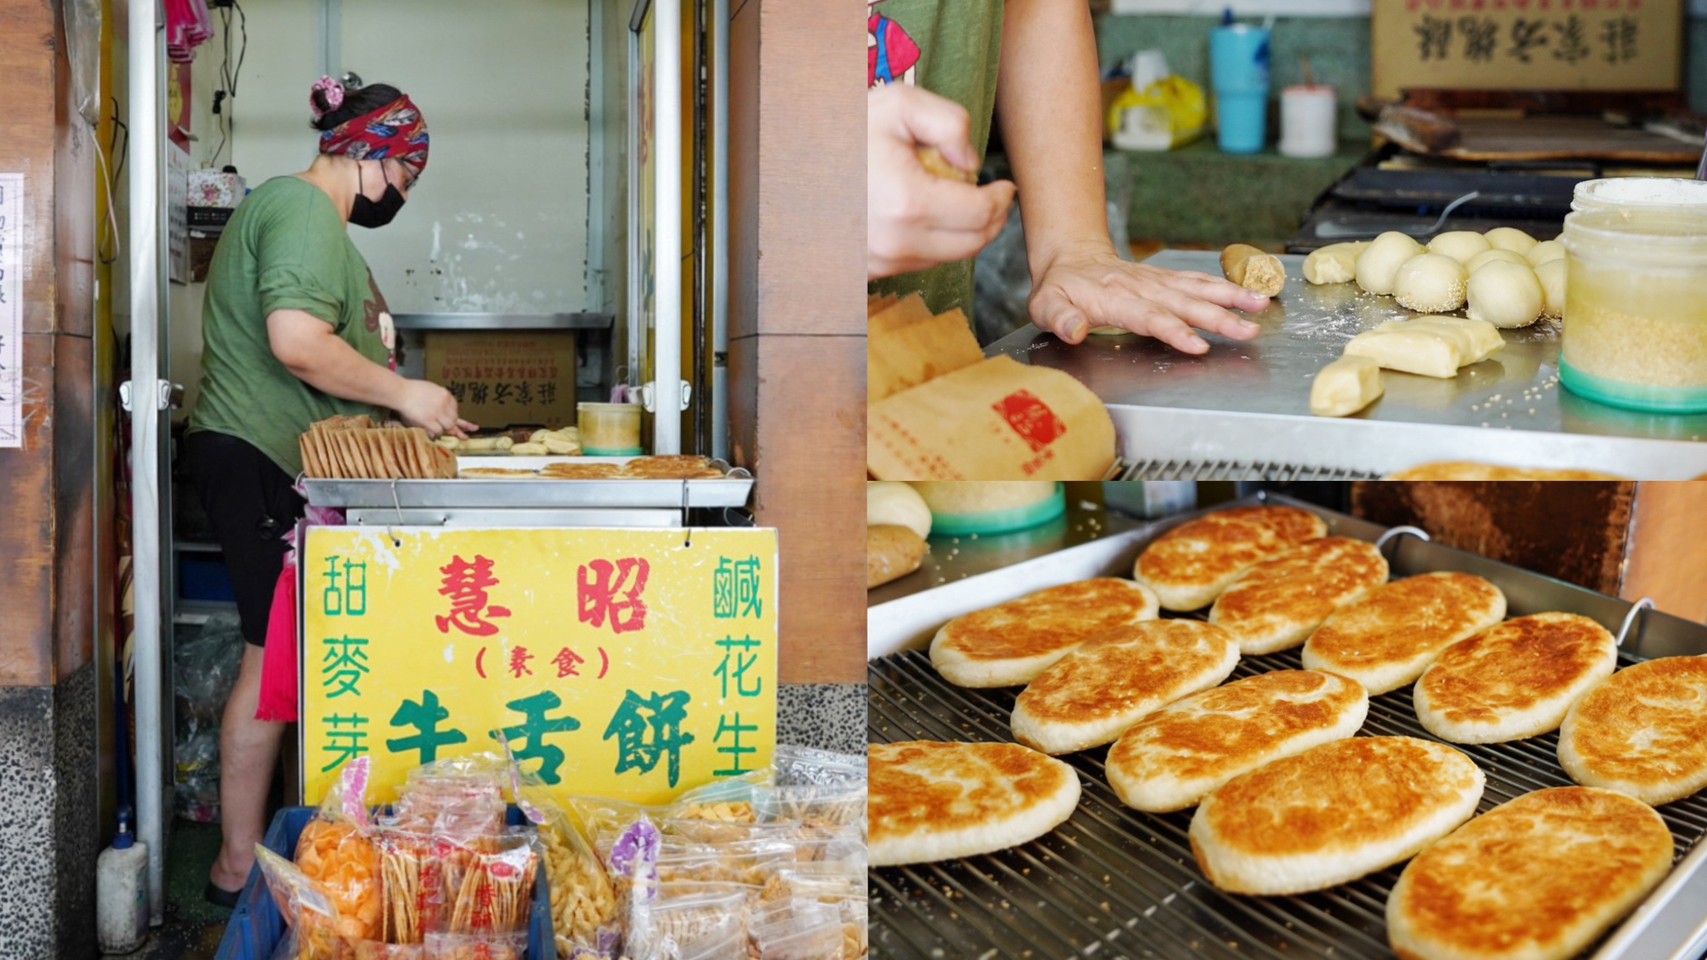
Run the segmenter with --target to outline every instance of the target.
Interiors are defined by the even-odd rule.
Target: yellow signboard
[[[301,729],[305,803],[318,803],[350,758],[372,757],[371,802],[391,802],[409,770],[437,759],[495,750],[500,731],[523,769],[565,796],[590,794],[653,804],[711,780],[739,775],[769,765],[775,744],[777,542],[774,530],[456,530],[411,528],[310,527],[302,557]]]

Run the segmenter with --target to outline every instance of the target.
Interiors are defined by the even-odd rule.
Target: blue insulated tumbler
[[[1211,63],[1212,85],[1215,94],[1219,146],[1224,152],[1241,154],[1258,153],[1265,144],[1267,105],[1270,82],[1270,31],[1245,24],[1230,24],[1212,30],[1211,39]]]

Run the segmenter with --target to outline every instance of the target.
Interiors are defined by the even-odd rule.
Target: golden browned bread
[[[930,650],[933,665],[949,682],[968,687],[998,687],[1029,683],[1050,666],[1086,642],[1158,616],[1157,600],[1147,589],[1131,581],[1114,578],[1099,578],[1046,589],[1007,603],[951,620],[935,635]]]
[[[1413,701],[1423,727],[1442,739],[1462,743],[1492,743],[1531,737],[1557,729],[1571,705],[1593,685],[1612,674],[1617,661],[1614,637],[1595,621],[1570,613],[1543,613],[1507,621],[1445,649],[1417,682]]]
[[[1035,678],[1017,698],[1011,723],[1017,741],[1050,754],[1064,754],[1111,742],[1135,722],[1175,699],[1219,684],[1232,672],[1239,659],[1237,646],[1224,630],[1195,620],[1150,620],[1127,626],[1087,642]]]
[[[1519,480],[1546,481],[1621,480],[1629,478],[1594,471],[1511,467],[1469,462],[1433,462],[1402,470],[1388,475],[1387,480],[1430,481],[1515,481]]]
[[[1105,766],[1111,786],[1126,805],[1150,812],[1167,812],[1191,807],[1217,787],[1268,762],[1293,755],[1328,742],[1353,736],[1367,717],[1369,696],[1356,681],[1319,671],[1283,670],[1262,674],[1186,697],[1150,714],[1124,733],[1110,751]]]
[[[1592,688],[1572,708],[1562,724],[1558,750],[1561,765],[1577,783],[1619,791],[1656,805],[1672,802],[1707,788],[1707,656],[1658,658],[1623,669]]]
[[[616,464],[606,463],[559,463],[546,464],[540,472],[543,477],[554,479],[615,479],[622,476],[622,468]]]
[[[914,742],[869,745],[869,856],[872,867],[937,861],[994,851],[1021,844],[1048,833],[1071,815],[1081,793],[1077,774],[1069,765],[1017,744]]]
[[[1583,951],[1646,896],[1670,870],[1675,845],[1661,817],[1645,804],[1615,792],[1577,787],[1543,789],[1514,799],[1467,823],[1419,854],[1405,869],[1388,900],[1386,912],[1390,944],[1406,960],[1564,960]]]
[[[1483,578],[1456,572],[1435,572],[1379,585],[1362,599],[1333,613],[1311,634],[1304,647],[1302,661],[1305,668],[1330,671],[1357,680],[1374,696],[1413,683],[1443,649],[1502,621],[1507,603],[1500,589]]]
[[[1407,858],[1472,816],[1486,783],[1482,771],[1464,754],[1444,744],[1408,737],[1369,737],[1335,741],[1271,763],[1236,778],[1206,796],[1194,815],[1188,832],[1196,860],[1211,884],[1230,892],[1263,895],[1302,893],[1347,882]]]
[[[1211,604],[1245,569],[1278,556],[1305,541],[1323,536],[1327,530],[1324,520],[1309,511],[1288,507],[1247,507],[1219,511],[1175,528],[1152,542],[1136,561],[1134,578],[1155,592],[1163,608],[1171,610],[1195,610]]]
[[[1299,645],[1333,612],[1358,600],[1387,580],[1388,563],[1372,543],[1341,537],[1326,537],[1309,541],[1280,556],[1247,569],[1215,602],[1208,619],[1231,632],[1244,655],[1267,654]]]
[[[541,475],[533,470],[476,467],[462,469],[459,475],[464,478],[483,479],[538,479]]]
[[[622,467],[621,475],[635,479],[709,479],[720,478],[725,475],[705,457],[693,455],[657,455],[633,458]]]

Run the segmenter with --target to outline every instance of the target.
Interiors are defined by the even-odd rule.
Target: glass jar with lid
[[[1567,252],[1567,275],[1560,362],[1561,381],[1572,392],[1599,402],[1631,409],[1670,413],[1707,412],[1707,214],[1672,208],[1652,210],[1582,210],[1567,216],[1561,238]]]
[[[1635,214],[1660,211],[1686,211],[1707,214],[1707,181],[1681,178],[1637,177],[1616,177],[1581,181],[1574,187],[1571,211],[1618,210]]]

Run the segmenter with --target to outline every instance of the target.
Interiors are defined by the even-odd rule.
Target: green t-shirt
[[[993,118],[1003,22],[1003,0],[868,0],[868,88],[886,82],[911,83],[959,103],[970,112],[973,148],[982,157],[986,149]],[[872,292],[903,294],[922,292],[929,307],[937,314],[958,308],[971,317],[973,302],[973,260],[969,260],[871,283]]]
[[[373,362],[391,364],[392,325],[386,303],[330,198],[314,185],[293,176],[272,179],[252,191],[233,214],[222,235],[209,268],[202,322],[204,344],[202,388],[188,429],[232,435],[255,446],[294,478],[302,470],[298,438],[312,423],[332,416],[376,413],[372,407],[326,395],[290,373],[271,351],[266,319],[274,310],[301,309],[333,326],[338,336]]]

